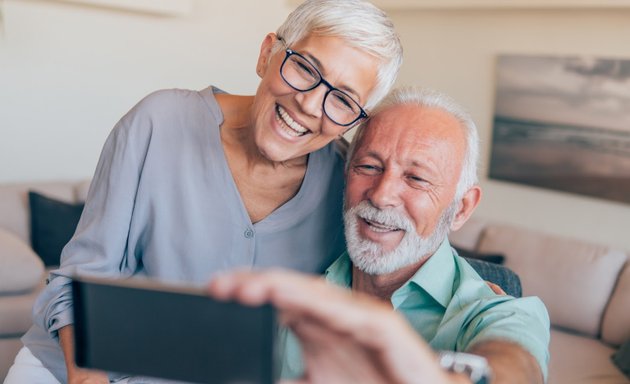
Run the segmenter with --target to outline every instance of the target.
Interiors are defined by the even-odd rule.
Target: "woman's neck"
[[[261,221],[297,194],[306,174],[307,156],[284,162],[276,162],[270,160],[262,154],[255,141],[251,114],[253,97],[226,95],[218,95],[217,100],[225,117],[220,129],[221,139],[227,163],[235,183],[252,223]]]

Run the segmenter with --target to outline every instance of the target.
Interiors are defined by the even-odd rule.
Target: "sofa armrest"
[[[606,342],[612,345],[620,345],[627,342],[628,356],[630,356],[630,262],[626,262],[624,269],[620,275],[605,312],[602,327],[602,339]]]

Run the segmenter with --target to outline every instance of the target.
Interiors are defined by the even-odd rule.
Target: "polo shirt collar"
[[[453,282],[455,278],[456,268],[452,249],[448,239],[445,239],[438,248],[436,252],[430,257],[412,277],[407,283],[394,292],[393,297],[400,291],[414,287],[422,289],[441,305],[446,308],[452,299],[453,289]]]
[[[350,259],[347,251],[345,251],[340,257],[327,268],[325,272],[325,276],[326,280],[331,282],[337,285],[342,287],[351,288],[352,280],[352,263]]]
[[[455,277],[456,269],[451,246],[447,238],[441,244],[436,251],[409,280],[392,295],[392,299],[401,294],[418,289],[423,290],[441,305],[446,308],[452,297],[452,284]],[[326,280],[343,287],[351,288],[352,280],[352,263],[346,250],[325,272]]]

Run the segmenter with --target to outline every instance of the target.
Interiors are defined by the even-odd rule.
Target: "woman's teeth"
[[[276,108],[276,117],[277,121],[281,123],[281,126],[286,133],[292,136],[297,137],[302,136],[308,132],[309,130],[293,120],[288,114],[279,104]]]

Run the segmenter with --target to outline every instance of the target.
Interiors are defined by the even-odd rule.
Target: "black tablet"
[[[275,310],[269,305],[250,307],[231,302],[218,302],[206,296],[202,290],[171,286],[145,281],[82,278],[73,280],[75,356],[78,366],[113,372],[196,383],[272,383],[276,380],[275,347],[277,326]]]

